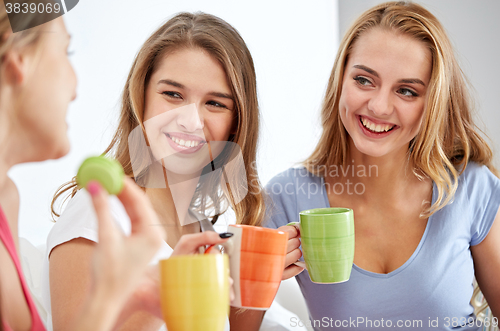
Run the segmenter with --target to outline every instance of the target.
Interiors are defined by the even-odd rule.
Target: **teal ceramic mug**
[[[316,283],[340,283],[349,280],[353,264],[355,241],[353,211],[347,208],[318,208],[303,211],[299,213],[300,217],[300,222],[295,222],[287,224],[297,227],[300,232],[302,250],[305,262],[296,262],[296,264],[307,269],[311,280]]]

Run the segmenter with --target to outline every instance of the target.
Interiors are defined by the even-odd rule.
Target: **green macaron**
[[[89,182],[93,180],[97,181],[106,189],[109,194],[115,195],[120,193],[123,187],[124,172],[122,166],[118,161],[102,156],[98,156],[96,157],[89,157],[82,163],[78,171],[76,180],[79,187],[86,187]]]

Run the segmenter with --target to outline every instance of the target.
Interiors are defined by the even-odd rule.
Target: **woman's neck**
[[[11,167],[16,164],[16,152],[13,148],[13,142],[16,138],[11,136],[11,127],[9,117],[5,106],[1,101],[0,103],[0,166],[0,188],[4,186],[5,182],[7,179],[7,173]]]
[[[429,186],[430,180],[424,176],[420,179],[414,172],[414,168],[412,163],[408,156],[408,151],[405,147],[393,152],[389,155],[385,155],[381,157],[374,157],[361,153],[355,146],[350,138],[349,150],[346,165],[339,165],[335,173],[328,169],[329,173],[327,181],[334,185],[337,181],[341,183],[343,189],[350,189],[351,192],[345,192],[364,201],[383,203],[389,201],[399,201],[401,197],[408,196],[408,190],[422,184]]]
[[[0,151],[0,190],[4,185],[7,179],[7,173],[10,168],[10,167],[4,158],[3,152],[2,154]],[[0,143],[2,142],[0,139]]]
[[[19,125],[19,123],[14,115],[17,110],[16,104],[11,100],[16,100],[15,95],[11,89],[7,86],[3,86],[0,90],[0,187],[3,187],[7,179],[7,173],[14,165],[26,162],[37,161],[32,159],[33,147],[25,141],[25,138],[22,134],[22,129]]]
[[[355,177],[358,177],[367,183],[372,183],[375,185],[391,181],[400,181],[408,178],[408,175],[413,176],[412,165],[408,157],[407,150],[403,149],[394,152],[390,155],[386,155],[379,157],[375,157],[363,154],[352,144],[351,145],[348,154],[347,160],[359,170],[359,176],[355,171]],[[367,169],[367,175],[362,177],[362,170]],[[352,171],[348,174],[352,175]]]
[[[146,193],[159,217],[160,221],[165,228],[167,235],[167,242],[172,248],[176,244],[181,235],[188,233],[199,232],[199,226],[193,216],[188,213],[193,196],[198,182],[198,178],[180,178],[174,174],[167,171],[158,161],[150,167],[149,179],[147,182],[149,187],[146,188]]]

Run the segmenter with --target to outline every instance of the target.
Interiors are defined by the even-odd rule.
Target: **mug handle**
[[[294,264],[307,270],[306,263],[303,261],[297,261],[292,264]]]
[[[221,244],[213,245],[215,244],[210,245],[205,251],[204,254],[209,254],[211,250],[212,250],[214,246],[222,246],[224,249],[224,254],[227,254],[229,258],[231,258],[233,251],[234,244],[233,243],[233,238],[229,238],[225,243]],[[235,285],[233,282],[233,285],[231,285],[234,295],[236,295],[236,292]],[[232,299],[230,303],[234,302],[233,301]]]
[[[232,238],[231,237],[228,241],[222,244],[213,245],[209,245],[206,249],[204,253],[205,254],[209,254],[211,250],[212,250],[214,246],[221,246],[224,248],[224,252],[228,254],[229,256],[232,254],[233,248]]]
[[[212,250],[215,245],[211,244],[213,245],[209,245],[207,249],[206,247],[204,254],[209,254],[211,250]]]
[[[300,222],[291,222],[285,225],[288,226],[292,226],[296,228],[300,236]],[[292,264],[294,264],[307,270],[307,269],[306,265],[304,261],[297,261]]]

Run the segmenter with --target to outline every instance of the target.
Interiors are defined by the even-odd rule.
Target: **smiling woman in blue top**
[[[322,110],[323,131],[316,148],[300,169],[290,169],[275,177],[266,187],[272,201],[266,225],[289,232],[289,240],[284,279],[296,276],[308,305],[311,321],[317,331],[332,328],[370,329],[376,327],[397,327],[444,330],[460,325],[466,330],[478,330],[481,323],[475,320],[470,302],[475,276],[494,314],[500,316],[500,214],[500,181],[492,164],[492,153],[473,122],[469,91],[463,74],[455,59],[450,41],[438,20],[420,5],[403,2],[388,2],[372,8],[356,20],[342,40],[330,78]],[[323,285],[311,283],[306,271],[292,263],[301,257],[299,234],[294,227],[284,226],[289,222],[298,220],[298,211],[328,206],[353,208],[354,212],[356,238],[353,270],[349,281],[341,284]]]

